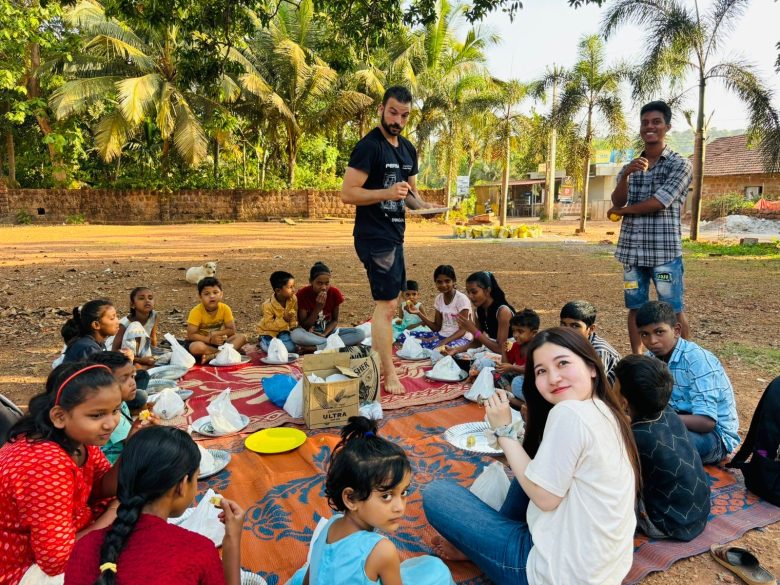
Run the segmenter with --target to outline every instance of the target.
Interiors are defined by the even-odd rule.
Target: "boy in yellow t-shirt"
[[[263,303],[262,312],[262,318],[257,327],[259,338],[259,348],[267,353],[271,340],[275,337],[282,341],[289,352],[295,352],[296,345],[291,338],[291,331],[298,326],[298,309],[294,276],[286,271],[276,271],[270,275],[270,283],[273,290],[273,295]]]
[[[206,277],[198,282],[198,290],[201,302],[191,310],[187,319],[187,340],[185,346],[192,355],[199,358],[201,363],[207,363],[215,357],[220,345],[229,342],[238,350],[246,343],[246,337],[236,332],[235,323],[232,311],[228,305],[222,303],[223,293],[221,281],[214,277]]]

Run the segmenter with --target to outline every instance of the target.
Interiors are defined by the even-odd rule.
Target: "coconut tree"
[[[304,0],[296,6],[281,3],[277,14],[267,27],[259,27],[245,50],[227,49],[226,57],[243,67],[243,72],[238,77],[238,85],[251,95],[250,101],[268,117],[277,121],[284,127],[288,168],[288,185],[294,185],[296,162],[299,148],[304,135],[343,125],[348,120],[357,118],[373,104],[373,99],[362,92],[346,88],[346,81],[317,54],[327,40],[326,31],[322,23],[315,19],[312,0]],[[371,79],[370,82],[375,89],[378,79]]]
[[[579,59],[568,73],[557,110],[556,125],[561,125],[580,116],[584,116],[584,142],[586,150],[581,205],[580,231],[584,232],[586,227],[589,199],[589,170],[593,146],[595,117],[599,116],[604,122],[603,128],[607,131],[614,142],[624,142],[627,130],[620,93],[620,84],[627,74],[624,68],[618,66],[608,67],[605,62],[604,43],[598,35],[584,36],[579,43]]]
[[[683,82],[693,75],[696,85],[684,90],[696,89],[698,94],[693,163],[693,178],[691,240],[696,240],[698,236],[707,132],[705,99],[707,86],[712,82],[719,82],[737,95],[746,106],[750,124],[749,131],[758,143],[768,170],[780,167],[780,118],[772,103],[772,92],[759,76],[754,65],[744,60],[718,57],[729,34],[749,5],[749,0],[716,0],[704,11],[700,11],[698,0],[694,0],[692,6],[677,0],[617,0],[608,6],[602,22],[602,32],[607,38],[625,24],[636,24],[646,32],[644,40],[645,53],[635,76],[635,96],[643,98],[659,91],[664,80],[671,80],[674,87],[682,89]]]
[[[97,151],[103,160],[110,161],[118,157],[129,136],[136,132],[143,121],[151,118],[158,128],[163,142],[162,156],[165,161],[172,142],[175,150],[188,165],[197,165],[206,154],[207,140],[195,106],[210,101],[181,83],[177,68],[177,56],[187,43],[180,37],[176,26],[158,30],[148,26],[142,31],[133,31],[115,19],[107,17],[99,4],[83,1],[66,13],[69,24],[81,31],[84,40],[79,54],[63,67],[64,74],[73,78],[54,91],[50,99],[50,105],[58,119],[87,112],[89,107],[99,101],[108,101],[114,105],[97,123],[94,136]]]

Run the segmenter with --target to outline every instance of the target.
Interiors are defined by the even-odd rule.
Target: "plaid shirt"
[[[720,361],[711,353],[693,342],[679,338],[668,363],[674,382],[669,404],[676,412],[707,416],[715,421],[715,432],[720,438],[728,453],[732,452],[740,443],[738,432],[739,423],[732,385]],[[645,355],[652,357],[652,353],[648,351]]]
[[[616,376],[614,370],[615,365],[620,361],[621,357],[618,351],[604,339],[593,332],[589,338],[589,342],[601,359],[610,385],[614,385]]]
[[[663,204],[664,209],[647,215],[624,215],[615,256],[624,266],[656,267],[665,264],[682,255],[680,212],[685,200],[692,177],[692,168],[689,160],[670,150],[667,145],[663,151],[655,166],[645,172],[635,172],[629,176],[627,205],[633,205],[654,197]],[[625,169],[625,165],[616,179],[620,181]]]

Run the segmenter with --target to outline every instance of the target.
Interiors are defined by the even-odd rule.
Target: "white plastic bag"
[[[191,512],[187,512],[181,517],[168,519],[169,523],[177,525],[180,527],[202,535],[208,538],[217,546],[221,546],[225,535],[225,527],[219,519],[219,515],[222,509],[213,505],[210,501],[216,494],[213,489],[209,489],[203,496],[199,503]]]
[[[219,346],[219,351],[216,357],[210,361],[210,365],[229,365],[241,363],[241,355],[230,342]]]
[[[283,407],[283,408],[288,414],[294,418],[303,418],[303,400],[302,396],[303,380],[301,377],[291,391]]]
[[[64,582],[64,572],[58,575],[52,576],[47,575],[37,564],[33,564],[25,573],[18,585],[62,585]]]
[[[482,501],[497,511],[499,511],[505,501],[510,485],[510,481],[505,473],[504,468],[501,462],[495,461],[483,469],[470,488],[470,491]]]
[[[381,404],[377,399],[377,401],[366,403],[359,407],[359,415],[373,420],[381,420],[383,417],[383,413]]]
[[[289,357],[287,349],[282,341],[277,338],[273,338],[270,342],[268,348],[267,357],[269,360],[281,363],[286,363]]]
[[[201,445],[197,445],[198,448],[201,455],[200,466],[200,475],[205,475],[211,473],[215,466],[214,457],[205,449]]]
[[[162,390],[154,404],[153,409],[153,413],[161,419],[168,420],[176,417],[184,413],[185,409],[185,404],[181,397],[176,394],[175,389],[169,387]]]
[[[446,356],[441,352],[436,349],[426,349],[425,351],[431,361],[431,364],[434,365]]]
[[[480,372],[476,379],[469,390],[463,395],[467,399],[476,402],[486,399],[493,395],[495,391],[493,375],[494,369],[491,367],[485,367]]]
[[[417,359],[427,357],[426,350],[424,350],[419,340],[408,334],[400,350],[397,352],[399,357],[410,359]]]
[[[336,331],[327,337],[325,345],[325,351],[332,350],[338,351],[341,348],[346,347],[343,341]]]
[[[166,333],[164,336],[166,340],[170,343],[172,351],[170,362],[171,365],[177,365],[185,367],[189,369],[195,365],[196,361],[194,357],[178,342],[172,334]]]
[[[238,432],[244,427],[244,423],[239,412],[233,405],[230,399],[230,388],[227,388],[212,402],[205,408],[210,417],[211,424],[215,432],[219,434],[226,434]]]
[[[430,375],[436,378],[444,380],[457,381],[461,379],[462,370],[460,368],[451,356],[446,356],[438,361],[433,367],[430,373]]]

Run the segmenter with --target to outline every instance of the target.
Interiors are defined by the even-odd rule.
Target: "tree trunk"
[[[15,148],[13,130],[9,126],[6,136],[6,153],[8,168],[8,174],[7,187],[17,187],[15,161]]]
[[[554,212],[555,179],[556,169],[557,129],[553,126],[551,131],[549,145],[547,164],[546,183],[547,197],[545,201],[545,213],[547,221],[552,221]],[[557,77],[554,76],[552,90],[552,103],[551,118],[555,124],[555,108],[557,100]]]
[[[695,242],[698,237],[698,231],[701,214],[701,198],[703,186],[703,171],[705,159],[706,142],[706,131],[704,119],[705,96],[706,80],[701,76],[699,86],[699,101],[694,144],[692,190],[691,207],[692,213],[690,231],[690,239]]]
[[[587,217],[589,201],[589,182],[592,141],[592,107],[590,107],[588,113],[586,131],[586,157],[584,170],[583,189],[581,204],[580,233],[585,233],[586,229]]]
[[[242,176],[243,174],[242,181],[244,190],[247,186],[247,165],[246,148],[246,144],[244,141],[242,144]]]
[[[41,62],[40,51],[40,45],[36,43],[31,43],[29,47],[30,61],[29,69],[25,73],[25,83],[27,90],[27,97],[31,100],[41,97],[40,84],[36,74]],[[52,178],[56,184],[64,184],[67,180],[67,173],[61,154],[52,141],[47,144],[52,168]],[[35,116],[37,122],[44,136],[49,136],[53,131],[50,120],[44,109],[37,109]]]
[[[500,209],[500,226],[506,226],[507,218],[507,210],[510,168],[510,158],[511,154],[510,149],[510,138],[508,129],[507,128],[506,145],[505,143],[506,153],[502,177],[502,181]]]
[[[215,187],[218,188],[219,186],[219,164],[220,148],[218,140],[215,137],[214,142],[214,146],[213,169],[213,176]]]

